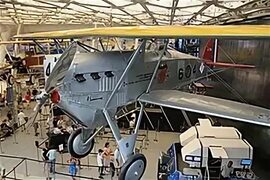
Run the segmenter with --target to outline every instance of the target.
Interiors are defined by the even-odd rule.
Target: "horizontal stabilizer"
[[[224,68],[255,68],[255,67],[254,65],[238,64],[228,63],[216,62],[208,61],[204,61],[205,64],[209,66],[212,66]]]

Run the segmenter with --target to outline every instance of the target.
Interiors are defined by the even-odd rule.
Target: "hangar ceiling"
[[[97,23],[106,26],[133,25],[157,25],[180,24],[218,24],[231,23],[253,18],[270,17],[270,0],[185,0],[97,0],[93,1],[87,0],[0,0],[0,23],[3,24],[90,24]]]

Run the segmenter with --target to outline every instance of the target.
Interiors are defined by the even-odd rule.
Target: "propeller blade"
[[[33,115],[29,117],[32,117],[30,118],[32,122],[30,123],[29,124],[27,127],[28,128],[32,126],[33,126],[33,125],[35,122],[37,118],[37,116],[42,106],[40,104],[36,104],[38,105],[34,108],[37,110],[35,110]]]
[[[32,126],[36,120],[38,114],[43,105],[44,105],[49,98],[49,96],[46,92],[42,92],[39,96],[38,94],[36,99],[37,103],[35,107],[34,108],[34,114],[31,119],[32,119],[32,121],[29,125],[28,127]]]
[[[69,68],[74,58],[77,48],[77,43],[75,42],[73,42],[64,52],[56,63],[51,73],[46,82],[45,89],[46,92],[49,93],[60,83],[61,83],[65,76],[65,75]]]

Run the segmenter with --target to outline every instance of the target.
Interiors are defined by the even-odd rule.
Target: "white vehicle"
[[[231,179],[255,179],[257,178],[251,169],[253,157],[253,147],[244,139],[242,139],[242,135],[236,128],[232,127],[212,126],[209,119],[199,119],[199,124],[190,128],[180,135],[180,143],[176,143],[171,146],[166,155],[163,155],[159,160],[159,164],[158,179],[185,179],[189,178],[196,179],[220,179],[222,170],[227,167],[228,162],[231,161],[233,169],[230,176]]]

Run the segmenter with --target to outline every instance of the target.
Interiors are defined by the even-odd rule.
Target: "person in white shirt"
[[[129,122],[129,134],[132,134],[135,127],[136,115],[134,112],[131,116],[131,120]]]
[[[119,149],[119,148],[118,146],[114,152],[114,159],[116,166],[116,172],[118,176],[119,174],[119,172],[118,172],[123,162],[122,159]]]
[[[233,163],[234,162],[230,161],[226,164],[228,165],[225,164],[222,168],[221,171],[221,179],[230,179],[231,175],[233,174],[234,168],[232,167]]]
[[[58,134],[63,134],[61,130],[57,127],[56,126],[53,130],[53,133],[57,135]]]
[[[98,152],[97,157],[97,161],[99,176],[99,178],[103,179],[103,174],[104,176],[103,172],[104,166],[104,153],[102,149],[99,149]]]
[[[23,130],[22,128],[22,131],[25,130],[26,118],[25,120],[26,117],[23,111],[21,110],[19,114],[18,115],[19,126],[22,126]]]
[[[53,148],[49,150],[46,155],[48,158],[48,159],[50,166],[50,173],[55,173],[55,169],[56,155],[57,152],[55,148],[54,150]]]

